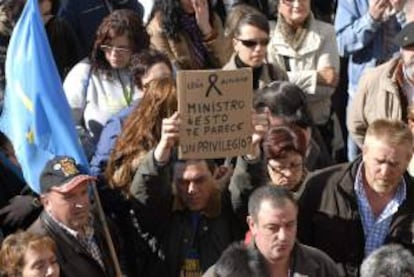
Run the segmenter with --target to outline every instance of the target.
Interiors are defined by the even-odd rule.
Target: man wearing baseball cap
[[[414,21],[406,25],[394,39],[394,43],[400,47],[400,55],[377,67],[366,71],[360,80],[357,92],[350,108],[347,125],[350,134],[358,145],[361,147],[369,124],[380,118],[395,119],[407,121],[407,117],[408,107],[414,104]]]
[[[48,235],[54,240],[57,246],[57,256],[61,269],[62,275],[67,277],[74,276],[74,277],[85,276],[92,277],[97,276],[115,276],[113,265],[110,258],[110,253],[105,240],[104,231],[99,219],[93,215],[90,209],[90,203],[88,191],[89,184],[96,179],[92,176],[81,173],[73,158],[64,156],[58,156],[47,162],[40,177],[41,195],[41,201],[44,207],[44,210],[36,221],[29,229],[30,232]]]

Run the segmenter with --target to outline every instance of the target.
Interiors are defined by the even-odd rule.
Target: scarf
[[[253,78],[253,89],[255,90],[259,88],[259,83],[260,79],[263,69],[263,65],[260,66],[255,68],[252,68]],[[242,68],[251,67],[247,65],[246,65],[236,54],[235,59],[235,63],[237,68]]]
[[[290,46],[295,50],[297,50],[301,45],[306,36],[307,33],[310,25],[311,19],[313,19],[313,15],[311,13],[302,25],[295,30],[292,26],[289,25],[281,14],[279,14],[278,19],[276,26],[276,30],[281,34],[287,44]]]
[[[203,35],[197,24],[194,14],[189,14],[182,12],[179,19],[182,28],[184,32],[182,33],[187,33],[191,43],[191,49],[194,53],[195,61],[199,69],[206,68],[208,67],[209,63],[207,50],[203,43]]]

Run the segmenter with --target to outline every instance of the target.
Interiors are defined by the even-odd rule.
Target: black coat
[[[131,186],[131,193],[141,204],[146,214],[153,215],[142,220],[143,227],[154,235],[160,243],[165,255],[165,262],[154,268],[149,276],[169,276],[174,277],[179,276],[180,270],[187,253],[194,247],[198,252],[201,271],[204,272],[215,263],[227,246],[234,241],[241,240],[247,227],[244,216],[238,214],[246,211],[247,201],[249,195],[255,187],[251,186],[245,186],[245,183],[237,182],[231,182],[229,190],[215,191],[211,197],[208,206],[199,216],[198,224],[193,225],[194,213],[190,212],[187,208],[174,197],[172,181],[174,161],[170,161],[167,165],[160,166],[155,164],[153,157],[153,151],[150,151],[141,162]]]
[[[358,168],[361,163],[361,158],[350,163],[337,165],[318,171],[311,175],[305,183],[305,189],[299,201],[298,228],[298,238],[303,243],[321,249],[331,257],[336,263],[340,264],[346,276],[358,276],[358,271],[364,257],[365,236],[359,211],[356,194],[354,190],[354,184]],[[414,248],[414,231],[411,226],[414,222],[414,185],[409,175],[404,176],[407,185],[406,198],[392,218],[386,238],[385,243],[395,242],[400,243],[413,252]]]

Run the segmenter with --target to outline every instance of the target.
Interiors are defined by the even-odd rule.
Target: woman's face
[[[29,248],[26,252],[24,256],[24,265],[22,271],[22,277],[60,277],[60,269],[58,264],[56,258],[55,254],[51,250],[47,248],[39,249],[31,249]]]
[[[302,177],[304,173],[304,169],[303,160],[302,156],[298,153],[294,151],[289,151],[285,158],[269,159],[267,163],[268,173],[272,182],[273,183],[278,186],[283,186],[290,190],[295,189],[299,185],[302,180]]]
[[[310,0],[280,0],[279,5],[279,14],[281,14],[287,23],[293,27],[296,28],[300,26],[304,23],[308,16],[310,12]]]
[[[262,65],[264,61],[266,55],[266,51],[267,45],[269,41],[269,35],[264,31],[254,26],[248,24],[241,26],[238,37],[234,38],[233,41],[234,49],[241,61],[249,66],[254,68]]]
[[[131,56],[132,54],[131,45],[127,35],[123,35],[115,37],[106,44],[101,45],[101,49],[104,53],[106,59],[112,68],[117,69],[125,68],[129,65]]]
[[[168,77],[172,77],[172,73],[168,65],[163,62],[160,62],[153,65],[148,69],[146,73],[141,79],[142,85],[144,86],[148,84],[151,81],[155,79],[159,79]]]

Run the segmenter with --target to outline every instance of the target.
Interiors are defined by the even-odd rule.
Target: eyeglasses
[[[101,45],[100,48],[103,52],[109,53],[113,51],[117,54],[127,54],[131,52],[131,49],[130,49],[126,47],[119,47],[107,45]]]
[[[278,173],[285,173],[288,171],[297,173],[303,169],[303,163],[292,163],[285,165],[279,165],[273,166],[269,163],[268,162],[268,166],[273,172]]]
[[[295,3],[299,4],[303,4],[303,3],[308,0],[282,0],[282,3],[289,6],[293,6]]]
[[[255,40],[252,39],[248,40],[250,39],[243,40],[245,39],[236,38],[236,40],[240,41],[244,46],[249,48],[253,48],[260,44],[262,46],[267,46],[269,42],[269,39]]]

